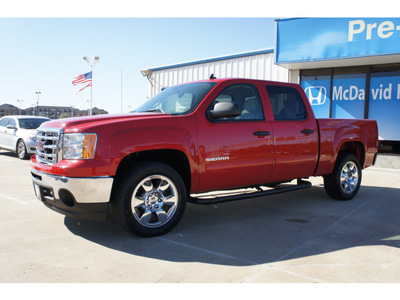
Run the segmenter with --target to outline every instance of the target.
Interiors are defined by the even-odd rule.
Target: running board
[[[313,185],[310,182],[298,179],[296,185],[292,185],[288,186],[273,188],[275,189],[264,190],[259,186],[256,187],[257,191],[253,192],[243,192],[232,190],[228,196],[224,195],[219,196],[215,194],[206,193],[197,195],[196,197],[189,197],[188,201],[195,204],[201,204],[203,205],[214,204],[233,201],[248,199],[259,197],[272,195],[281,193],[309,188]]]

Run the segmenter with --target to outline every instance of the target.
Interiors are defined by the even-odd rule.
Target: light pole
[[[19,101],[19,115],[21,115],[22,105],[23,100],[17,100],[18,103]]]
[[[89,57],[87,56],[83,57],[83,58],[88,64],[91,68],[92,80],[91,90],[90,103],[90,115],[92,115],[92,99],[93,81],[93,69],[94,65],[98,62],[100,58],[98,56],[94,56],[93,59],[93,64],[91,61]]]
[[[39,94],[40,96],[41,92],[36,92],[37,96],[37,102],[36,115],[39,115]]]

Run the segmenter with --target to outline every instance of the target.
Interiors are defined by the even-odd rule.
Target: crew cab
[[[107,213],[111,213],[123,228],[141,236],[157,236],[172,230],[182,218],[187,202],[207,204],[244,199],[310,187],[310,183],[304,179],[311,176],[323,176],[327,195],[339,200],[350,200],[356,195],[360,187],[362,176],[362,169],[373,165],[378,145],[378,132],[376,120],[316,119],[306,95],[300,85],[287,83],[246,79],[212,79],[190,83],[167,88],[129,114],[82,117],[50,121],[42,124],[37,130],[37,154],[31,158],[31,173],[36,196],[48,207],[67,216],[81,218],[104,219]]]

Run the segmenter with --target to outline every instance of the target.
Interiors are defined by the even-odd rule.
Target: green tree
[[[65,118],[69,118],[70,117],[68,113],[64,113],[60,115],[60,119]]]

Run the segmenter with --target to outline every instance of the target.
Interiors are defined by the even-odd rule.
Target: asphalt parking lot
[[[175,283],[312,283],[400,283],[400,170],[370,168],[364,171],[362,186],[358,195],[351,201],[343,202],[332,200],[325,194],[321,178],[310,178],[314,186],[309,189],[267,197],[215,205],[203,206],[188,204],[183,220],[174,230],[165,236],[154,238],[141,238],[125,232],[112,222],[99,222],[71,219],[51,211],[35,198],[30,177],[29,161],[20,161],[11,152],[0,151],[0,282],[5,283],[156,283],[160,282]]]

